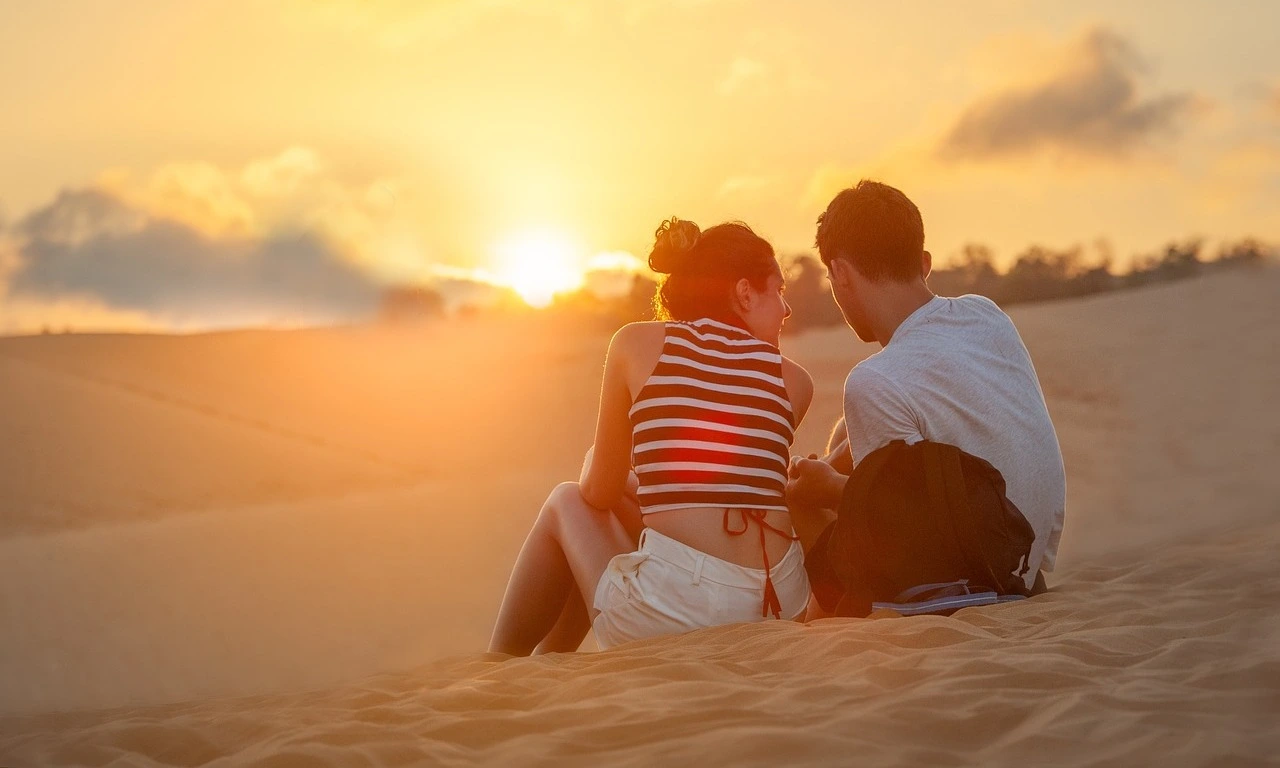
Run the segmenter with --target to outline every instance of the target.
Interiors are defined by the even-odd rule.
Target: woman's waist
[[[740,508],[712,507],[686,507],[643,514],[644,526],[713,557],[746,567],[764,569],[766,551],[769,563],[776,564],[786,555],[792,543],[794,534],[790,514],[783,510],[746,510],[746,515]],[[764,551],[761,546],[761,520],[769,527],[764,529]]]

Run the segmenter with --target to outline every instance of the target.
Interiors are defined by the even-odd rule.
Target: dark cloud
[[[10,295],[36,298],[93,297],[114,308],[140,310],[160,317],[200,324],[230,324],[287,321],[317,322],[361,318],[374,312],[381,288],[374,280],[344,260],[324,242],[310,235],[262,239],[214,239],[182,224],[145,215],[107,193],[97,190],[66,191],[49,205],[15,222],[18,264],[7,280]]]
[[[1109,30],[1096,29],[1086,34],[1076,47],[1072,64],[1054,77],[1033,88],[995,94],[973,104],[961,116],[940,147],[940,154],[949,159],[995,157],[1049,148],[1110,156],[1121,155],[1155,136],[1172,132],[1194,105],[1194,96],[1183,92],[1144,99],[1137,94],[1141,61],[1127,41]]]

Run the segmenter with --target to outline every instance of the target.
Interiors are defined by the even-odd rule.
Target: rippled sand
[[[1258,270],[1072,303],[1026,308],[1013,313],[1035,358],[1064,447],[1069,483],[1067,529],[1050,593],[1022,603],[964,610],[951,617],[845,619],[725,627],[592,653],[512,660],[470,651],[483,646],[511,560],[543,492],[572,470],[587,440],[603,339],[548,341],[503,355],[477,352],[458,366],[478,380],[453,380],[433,366],[481,337],[365,339],[357,331],[152,339],[54,338],[0,341],[0,428],[26,442],[1,445],[0,498],[6,502],[0,573],[0,765],[760,764],[1254,765],[1274,761],[1280,745],[1280,420],[1280,274]],[[800,437],[802,451],[819,443],[848,365],[868,351],[835,328],[785,342],[818,378],[819,409]],[[504,371],[527,397],[523,404],[481,381]],[[549,356],[561,361],[554,374],[507,367],[511,354],[524,366]],[[447,409],[422,394],[427,391],[466,393]],[[373,345],[363,366],[351,366],[350,356]]]

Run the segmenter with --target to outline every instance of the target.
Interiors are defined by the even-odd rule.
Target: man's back
[[[1030,587],[1037,569],[1052,571],[1062,530],[1065,501],[1065,476],[1060,449],[1030,357],[1010,319],[990,300],[975,295],[952,299],[935,297],[901,323],[886,348],[858,364],[846,379],[845,413],[852,457],[856,463],[872,451],[898,438],[911,444],[923,439],[952,444],[993,464],[1005,478],[1008,496],[1030,522],[1036,534],[1027,582]]]

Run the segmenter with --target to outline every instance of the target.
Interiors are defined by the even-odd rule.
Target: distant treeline
[[[1280,259],[1278,248],[1250,238],[1224,245],[1209,256],[1201,240],[1170,243],[1160,252],[1136,256],[1128,272],[1113,272],[1113,257],[1105,244],[1098,246],[1091,259],[1082,247],[1057,250],[1035,245],[1017,256],[1008,270],[997,270],[992,250],[984,245],[970,244],[961,249],[960,255],[945,266],[935,265],[927,283],[936,294],[947,296],[982,294],[1004,307],[1016,304],[1077,297],[1183,279],[1213,271]],[[838,308],[831,299],[823,265],[814,257],[807,254],[788,258],[788,296],[794,311],[786,326],[792,330],[843,322]]]
[[[1035,245],[1017,256],[1007,270],[997,270],[992,250],[984,245],[969,244],[946,266],[936,266],[927,282],[937,295],[956,296],[970,293],[984,295],[1005,307],[1015,304],[1076,297],[1184,279],[1208,272],[1280,259],[1278,248],[1253,239],[1226,244],[1209,256],[1201,240],[1171,243],[1158,253],[1136,256],[1128,272],[1113,272],[1113,258],[1105,246],[1098,247],[1091,258],[1080,246],[1060,251]],[[573,318],[592,325],[615,326],[631,321],[650,319],[657,282],[647,274],[636,274],[629,293],[605,299],[585,289],[558,296],[551,306],[539,312]],[[809,253],[783,258],[788,299],[794,311],[786,327],[790,331],[843,323],[840,311],[832,299],[822,263]],[[428,287],[396,287],[385,291],[381,311],[383,320],[396,324],[444,317],[445,301],[439,293]],[[463,315],[500,314],[535,311],[509,302],[486,309],[464,309]]]

